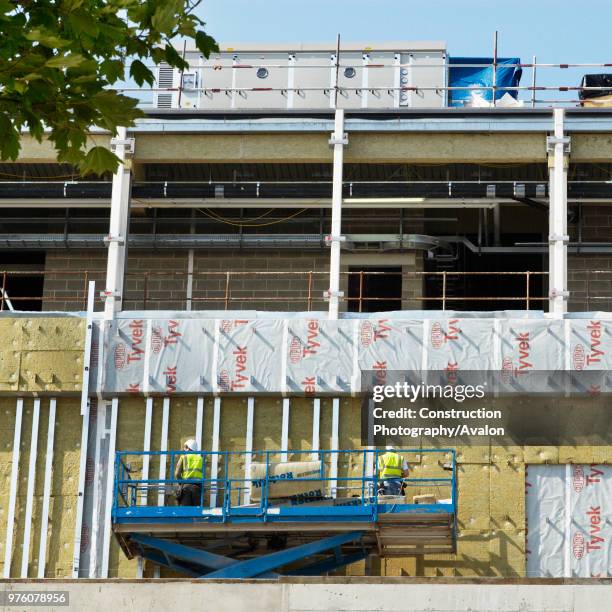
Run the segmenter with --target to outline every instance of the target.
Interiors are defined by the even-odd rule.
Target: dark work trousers
[[[199,506],[201,502],[201,485],[192,483],[181,484],[182,494],[179,503],[180,506]]]

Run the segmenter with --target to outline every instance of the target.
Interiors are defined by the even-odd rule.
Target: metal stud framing
[[[41,400],[37,397],[34,401],[29,456],[28,479],[27,483],[26,506],[23,541],[20,578],[27,578],[29,562],[34,498],[36,467],[36,463],[38,448],[38,435],[40,416],[40,406]]]
[[[247,454],[245,456],[245,480],[249,479],[250,475],[252,458],[253,444],[254,414],[255,398],[249,397],[247,400],[247,411],[246,432],[245,449]],[[244,494],[244,503],[246,504],[250,503],[250,487],[247,487]]]
[[[211,451],[215,453],[219,451],[220,426],[221,410],[221,398],[215,396],[213,407],[213,417],[212,440]],[[218,455],[213,455],[211,461],[211,471],[210,478],[215,479],[218,474]],[[217,497],[216,484],[211,487],[210,502],[211,507],[216,507]]]
[[[288,453],[287,453],[289,441],[289,430],[290,408],[290,398],[283,398],[282,420],[281,433],[281,461],[285,462],[288,461]]]
[[[16,415],[13,444],[11,472],[11,481],[9,493],[9,502],[7,518],[7,524],[5,544],[5,551],[4,568],[3,575],[5,579],[10,577],[15,517],[16,499],[19,474],[19,466],[21,434],[23,411],[23,399],[18,397],[16,405]]]
[[[119,403],[118,398],[113,398],[111,404],[111,417],[110,430],[107,432],[109,436],[108,449],[108,462],[107,467],[106,490],[103,541],[102,556],[102,563],[101,578],[108,578],[111,529],[111,515],[113,498],[114,478],[114,472],[117,426]]]
[[[151,436],[152,424],[153,402],[153,398],[147,397],[145,401],[145,421],[143,445],[143,451],[147,452],[151,450]],[[142,479],[145,480],[149,478],[150,455],[143,455],[142,468]],[[137,577],[142,579],[144,570],[142,557],[138,557],[137,562]],[[145,490],[140,492],[139,504],[144,505],[147,503],[147,491]]]
[[[319,454],[315,451],[319,451],[320,441],[320,410],[321,402],[320,398],[314,398],[313,401],[313,417],[312,440],[311,447],[313,452],[312,455],[313,460],[318,459]]]
[[[337,397],[332,400],[332,424],[331,447],[331,451],[337,451],[339,447],[339,415],[340,401]],[[332,479],[330,482],[331,496],[336,497],[337,480],[336,480],[338,473],[338,452],[331,453],[330,478]]]
[[[38,559],[38,569],[37,578],[45,578],[45,573],[47,544],[48,524],[49,519],[50,499],[52,484],[52,472],[54,448],[54,439],[56,412],[56,398],[51,398],[49,404],[49,411],[45,460],[45,472],[43,490],[43,496],[41,516],[41,524],[40,539]]]

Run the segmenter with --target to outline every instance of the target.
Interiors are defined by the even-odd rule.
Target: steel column
[[[549,156],[550,195],[549,216],[549,312],[559,316],[567,312],[567,300],[569,296],[567,289],[567,243],[569,239],[567,232],[567,175],[569,163],[569,157],[570,139],[564,135],[564,109],[557,107],[554,111],[554,136],[547,138],[547,149]]]
[[[127,252],[130,206],[131,172],[131,160],[127,157],[133,153],[133,139],[127,140],[127,128],[119,127],[117,131],[117,138],[111,140],[111,146],[114,146],[116,155],[121,161],[113,178],[112,186],[109,234],[106,240],[108,245],[106,285],[103,295],[105,299],[105,319],[113,319],[115,312],[122,310],[124,283],[124,275]]]
[[[344,109],[336,109],[335,114],[335,129],[330,140],[330,144],[333,148],[333,172],[331,232],[328,238],[330,246],[330,275],[329,288],[327,295],[329,302],[329,319],[338,319],[340,292],[340,267],[341,243],[343,239],[341,234],[342,196],[343,164],[344,148],[348,143],[348,139],[344,131]]]

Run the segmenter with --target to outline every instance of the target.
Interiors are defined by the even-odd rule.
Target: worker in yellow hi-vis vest
[[[402,488],[402,478],[408,477],[409,469],[407,461],[398,453],[393,445],[386,445],[386,452],[378,457],[379,494],[390,495],[400,495]]]
[[[203,474],[203,458],[201,454],[195,454],[199,449],[195,439],[190,439],[185,442],[184,449],[187,454],[181,455],[175,466],[175,472],[174,476],[176,480],[202,480]],[[201,503],[201,498],[202,490],[201,483],[191,482],[184,482],[179,484],[176,494],[177,502],[182,506],[199,506]]]

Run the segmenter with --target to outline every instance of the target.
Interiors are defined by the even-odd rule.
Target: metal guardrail
[[[243,96],[250,93],[277,92],[285,96],[289,93],[303,96],[308,92],[318,92],[331,96],[347,96],[350,92],[360,96],[364,91],[377,95],[384,93],[391,95],[428,92],[491,92],[493,99],[500,93],[516,91],[524,104],[533,108],[557,105],[584,105],[586,101],[580,98],[537,98],[538,94],[544,92],[570,93],[574,92],[607,93],[610,88],[603,86],[585,86],[561,81],[554,84],[542,84],[542,76],[538,70],[556,70],[566,74],[570,71],[596,70],[607,71],[612,67],[611,62],[555,63],[537,62],[535,55],[532,62],[509,63],[499,62],[495,54],[490,63],[480,63],[450,64],[446,67],[491,69],[493,74],[492,85],[470,85],[460,86],[419,84],[417,71],[421,69],[442,68],[439,63],[420,62],[419,64],[405,63],[384,64],[378,63],[359,64],[359,69],[371,73],[384,69],[409,69],[415,72],[410,84],[380,86],[360,85],[353,86],[339,85],[338,78],[328,86],[294,86],[287,75],[287,83],[280,86],[241,87],[232,85],[228,87],[208,87],[185,83],[182,72],[178,87],[143,87],[123,86],[118,91],[129,94],[144,93],[194,93],[210,96],[217,94]],[[196,71],[201,74],[201,82],[206,82],[205,72],[215,73],[221,70],[240,72],[247,70],[277,70],[295,74],[299,71],[336,68],[336,74],[340,69],[355,68],[355,63],[337,60],[334,64],[326,63],[305,65],[268,62],[221,64],[198,64],[190,67],[190,72]],[[530,85],[503,86],[497,83],[497,71],[508,68],[527,69],[531,71]],[[610,100],[599,100],[595,97],[588,99],[588,105],[595,107],[610,106]],[[154,71],[158,66],[150,66]]]
[[[325,303],[325,298],[321,288],[329,275],[328,271],[212,271],[200,272],[147,270],[126,272],[126,291],[123,300],[133,309],[157,309],[161,303],[185,304],[189,300],[196,311],[199,304],[206,304],[206,308],[229,310],[252,304],[294,304],[311,312],[315,305]],[[341,276],[347,283],[351,278],[359,280],[357,294],[343,296],[340,301],[350,306],[356,304],[354,311],[363,312],[367,302],[395,302],[399,311],[405,303],[439,303],[443,311],[459,302],[510,302],[521,304],[528,310],[536,303],[542,305],[549,297],[533,293],[533,278],[547,276],[549,272],[535,271],[468,271],[362,271],[341,271]],[[9,302],[16,311],[23,302],[40,304],[46,308],[69,303],[72,310],[86,307],[89,280],[103,280],[104,272],[100,270],[62,270],[16,271],[0,270],[0,310],[9,309]],[[500,296],[490,295],[450,295],[450,279],[483,278],[522,278],[524,290],[520,294]],[[414,294],[397,297],[370,295],[364,287],[369,278],[384,277],[388,279],[400,276],[402,281],[439,279],[439,295]],[[16,279],[37,278],[46,282],[41,295],[12,295],[11,284]],[[54,290],[46,281],[64,281],[82,288]],[[177,282],[181,285],[173,288],[170,293],[156,286],[162,282]],[[246,289],[238,286],[239,281],[261,281],[257,286]],[[206,287],[207,283],[216,283],[216,288]],[[277,283],[271,289],[268,283]]]
[[[140,515],[149,516],[153,505],[156,509],[156,516],[174,516],[171,504],[166,512],[158,507],[165,506],[165,496],[178,485],[187,483],[200,485],[200,502],[197,507],[210,512],[215,521],[224,523],[235,518],[268,521],[272,508],[298,506],[308,514],[329,516],[334,514],[334,500],[343,497],[339,508],[351,506],[369,509],[363,515],[364,519],[376,521],[380,504],[388,503],[378,497],[379,481],[376,466],[384,450],[363,449],[358,450],[278,451],[204,451],[196,452],[174,451],[120,451],[116,453],[114,471],[113,516],[136,518]],[[456,454],[455,449],[397,449],[411,465],[410,456],[419,457],[436,454],[442,458],[438,461],[439,469],[453,472],[447,477],[408,477],[403,480],[407,487],[444,489],[443,501],[433,504],[403,504],[393,501],[393,506],[412,506],[420,512],[446,512],[454,515],[457,503]],[[316,475],[300,476],[272,474],[272,468],[287,463],[281,459],[285,453],[295,461],[312,461],[321,464]],[[174,470],[178,460],[182,455],[198,455],[202,457],[202,479],[174,479]],[[131,461],[141,461],[144,456],[166,462],[166,468],[172,476],[168,478],[138,478],[138,470],[132,467]],[[293,484],[301,483],[319,494],[298,494],[286,497],[270,496],[270,485],[281,482]],[[344,458],[357,474],[346,476],[338,476],[338,462]],[[249,467],[256,462],[265,466],[265,472],[253,478],[246,474]],[[245,503],[245,494],[249,502],[254,488],[258,488],[257,503]],[[245,473],[243,477],[234,476],[237,462]],[[151,492],[157,503],[151,503],[149,498]]]

